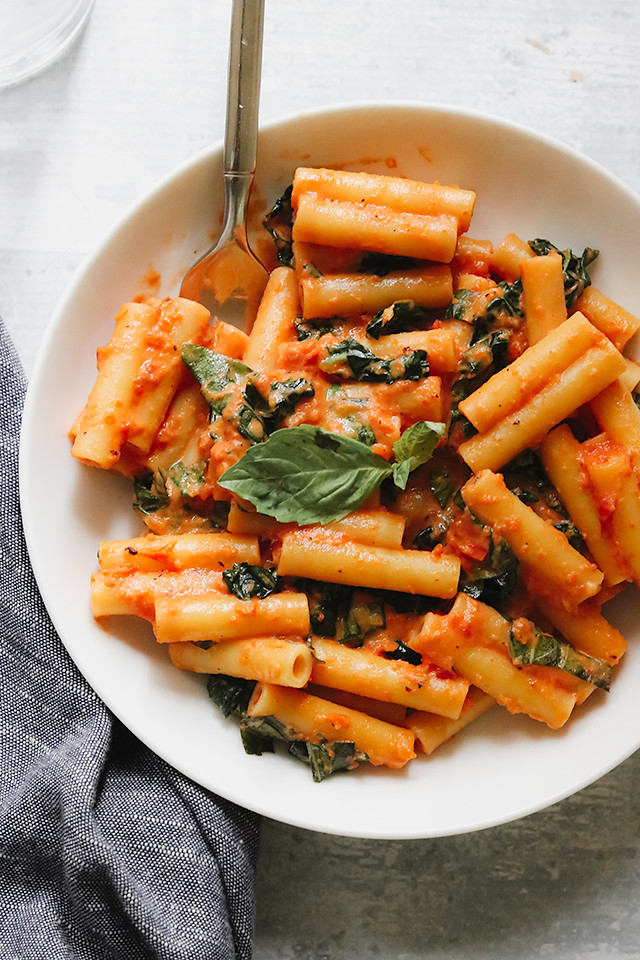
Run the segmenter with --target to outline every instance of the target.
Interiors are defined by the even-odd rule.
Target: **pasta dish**
[[[398,768],[445,743],[493,706],[558,730],[593,692],[607,690],[627,644],[602,609],[628,583],[640,583],[639,409],[636,400],[640,366],[623,354],[640,321],[591,283],[590,269],[599,251],[560,250],[548,239],[470,237],[476,194],[467,188],[333,169],[297,168],[290,187],[265,217],[271,260],[268,283],[249,333],[212,318],[201,304],[182,298],[134,300],[121,306],[110,341],[98,350],[96,383],[71,430],[72,455],[84,464],[130,477],[141,535],[100,544],[90,595],[97,620],[123,615],[144,618],[176,667],[208,676],[208,695],[225,716],[237,721],[244,749],[252,755],[283,748],[310,766],[314,780],[367,763]]]

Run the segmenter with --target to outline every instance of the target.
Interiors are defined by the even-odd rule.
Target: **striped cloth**
[[[46,614],[30,568],[20,521],[17,473],[18,435],[25,383],[15,351],[0,320],[0,958],[14,960],[156,960],[250,960],[258,822],[254,815],[212,795],[175,771],[147,749],[110,714],[71,662]],[[55,506],[55,485],[51,484],[52,510]]]

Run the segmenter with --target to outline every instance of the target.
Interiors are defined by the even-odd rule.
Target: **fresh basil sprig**
[[[330,432],[323,428],[306,425],[277,430],[263,443],[250,447],[239,460],[222,474],[218,484],[254,505],[258,511],[282,522],[295,522],[301,525],[330,522],[341,519],[361,506],[385,479],[393,475],[396,483],[404,488],[410,471],[428,460],[444,430],[444,424],[433,424],[425,421],[411,426],[394,446],[397,463],[391,464],[355,439]]]
[[[410,473],[419,466],[426,463],[430,460],[439,441],[444,434],[445,424],[441,422],[419,421],[407,429],[393,446],[396,462],[393,467],[393,476],[395,484],[402,489],[405,489]]]
[[[265,443],[249,448],[237,462],[224,472],[218,481],[220,485],[252,503],[262,513],[274,517],[281,522],[296,522],[300,524],[325,523],[340,519],[358,508],[394,469],[390,464],[357,440],[332,433],[325,429],[307,425],[276,430]]]

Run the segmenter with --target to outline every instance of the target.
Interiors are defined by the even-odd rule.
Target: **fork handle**
[[[225,176],[252,178],[255,171],[256,159],[260,85],[262,60],[264,12],[264,0],[233,0],[230,41],[227,110],[223,162]]]

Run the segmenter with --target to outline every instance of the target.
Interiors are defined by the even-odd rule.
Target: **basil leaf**
[[[410,473],[419,466],[428,462],[431,458],[439,440],[444,436],[445,424],[440,422],[420,421],[407,429],[393,446],[396,462],[393,468],[393,476],[395,484],[402,489],[405,489]]]
[[[301,525],[329,522],[340,519],[358,508],[393,470],[390,464],[357,440],[332,433],[324,428],[302,425],[275,431],[265,442],[249,448],[237,462],[224,472],[218,481],[220,485],[252,503],[258,511],[282,522],[296,522]]]

